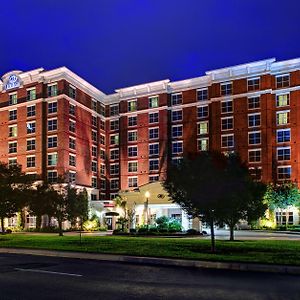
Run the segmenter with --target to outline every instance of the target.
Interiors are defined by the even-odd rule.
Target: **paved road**
[[[41,299],[45,300],[50,299],[101,299],[105,300],[114,299],[173,299],[209,299],[213,300],[224,299],[241,299],[245,300],[250,299],[291,299],[300,300],[300,276],[296,276],[262,273],[213,270],[163,267],[103,262],[85,260],[5,254],[0,254],[0,299],[19,299],[26,300]]]

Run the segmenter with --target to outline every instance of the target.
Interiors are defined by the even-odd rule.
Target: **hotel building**
[[[128,200],[135,199],[137,216],[141,215],[145,198],[141,191],[150,188],[149,202],[152,218],[165,214],[182,220],[185,229],[191,226],[187,217],[178,206],[170,202],[157,183],[164,180],[168,163],[178,163],[185,154],[196,155],[199,151],[214,150],[226,153],[234,151],[239,153],[242,159],[248,162],[249,170],[257,180],[268,182],[291,180],[300,183],[300,59],[277,62],[274,58],[206,72],[205,76],[175,82],[165,80],[119,89],[112,95],[105,94],[65,67],[47,71],[42,68],[26,72],[14,71],[4,74],[0,83],[0,160],[11,164],[20,163],[26,173],[36,173],[54,183],[61,174],[68,182],[87,189],[92,207],[99,216],[113,206],[112,199],[119,193]],[[287,216],[290,223],[299,224],[299,213],[292,207]],[[137,225],[142,221],[136,218]]]

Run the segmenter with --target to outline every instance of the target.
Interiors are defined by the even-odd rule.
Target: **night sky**
[[[180,80],[204,75],[205,71],[258,60],[275,57],[279,60],[300,57],[300,1],[283,0],[119,0],[1,0],[0,17],[1,26],[0,45],[0,77],[6,72],[17,69],[25,71],[41,67],[48,69],[66,66],[104,92],[111,93],[116,89],[137,84],[165,79]]]

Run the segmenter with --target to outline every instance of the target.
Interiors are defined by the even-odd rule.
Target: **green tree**
[[[271,183],[267,186],[267,190],[264,197],[271,211],[274,211],[276,208],[281,210],[281,218],[280,222],[282,225],[282,212],[288,208],[290,206],[300,206],[300,192],[298,188],[296,183],[290,182],[285,182],[281,184],[275,184]],[[288,218],[286,218],[286,227],[288,222]]]
[[[164,186],[172,200],[179,204],[190,215],[194,217],[199,217],[210,225],[211,233],[211,245],[212,252],[215,252],[215,247],[214,226],[215,222],[220,223],[225,223],[231,228],[231,239],[233,239],[233,229],[237,222],[242,218],[251,218],[258,217],[263,214],[266,207],[263,203],[262,197],[264,192],[264,185],[253,181],[249,175],[246,165],[241,163],[239,156],[235,155],[226,156],[217,152],[202,152],[196,157],[192,159],[185,158],[182,163],[176,166],[170,166]],[[256,205],[259,205],[259,209],[254,209]]]
[[[1,228],[3,233],[5,232],[4,223],[4,219],[14,216],[15,213],[25,206],[26,202],[25,192],[28,188],[32,181],[32,176],[26,175],[21,171],[21,165],[8,166],[8,164],[0,162],[0,212]]]

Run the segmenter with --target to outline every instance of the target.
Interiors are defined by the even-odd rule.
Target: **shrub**
[[[152,227],[149,229],[149,233],[158,233],[158,231],[157,227]]]
[[[148,228],[144,226],[143,226],[139,228],[138,231],[139,234],[146,234],[148,232]]]
[[[136,233],[136,229],[135,228],[131,228],[130,231],[131,234],[135,234]]]

